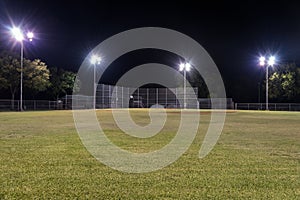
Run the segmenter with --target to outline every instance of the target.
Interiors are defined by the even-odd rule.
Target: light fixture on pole
[[[22,32],[19,28],[15,27],[14,26],[11,30],[11,32],[14,38],[19,42],[20,42],[21,48],[20,69],[21,67],[20,72],[20,111],[23,111],[23,60],[24,44],[23,45],[24,36]],[[28,32],[26,36],[27,36],[27,39],[31,42],[33,40],[34,34],[32,32]]]
[[[93,98],[93,109],[96,109],[96,87],[97,89],[96,85],[97,87],[96,78],[96,66],[98,63],[99,65],[101,61],[101,57],[100,57],[96,55],[92,55],[90,62],[94,65],[93,80],[93,95],[94,93]]]
[[[269,66],[273,67],[275,65],[276,61],[276,60],[275,56],[270,56],[266,64],[266,58],[263,56],[262,55],[259,59],[259,62],[260,66],[265,66],[266,68],[266,110],[269,110],[269,106],[268,91],[268,84],[269,70]]]
[[[185,110],[187,105],[186,102],[186,71],[190,71],[191,67],[190,63],[181,63],[179,66],[179,71],[183,71],[184,73],[184,108]]]

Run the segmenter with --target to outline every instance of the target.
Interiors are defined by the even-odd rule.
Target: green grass
[[[45,112],[25,112],[21,113],[9,112],[0,112],[0,199],[300,199],[300,113],[292,112],[255,112],[241,111],[228,113],[222,134],[216,146],[210,154],[202,160],[198,158],[199,149],[209,122],[210,116],[209,112],[203,112],[201,116],[201,122],[197,136],[189,149],[182,157],[172,164],[158,171],[141,174],[130,174],[116,171],[100,163],[90,155],[82,144],[75,129],[71,111],[47,111]],[[106,110],[99,110],[97,114],[102,126],[110,139],[116,144],[125,149],[135,152],[149,152],[160,148],[166,144],[172,139],[178,126],[179,116],[177,112],[168,111],[168,118],[166,126],[162,132],[151,138],[145,139],[132,138],[120,131],[112,119],[111,112]],[[146,110],[133,110],[131,114],[138,124],[144,125],[150,122]]]

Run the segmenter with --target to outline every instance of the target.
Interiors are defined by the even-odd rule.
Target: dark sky
[[[0,14],[1,32],[0,49],[12,48],[12,41],[7,33],[8,27],[14,24],[33,29],[37,37],[33,43],[25,46],[25,57],[34,58],[40,58],[50,66],[56,66],[75,71],[80,67],[81,63],[90,50],[107,38],[122,31],[134,28],[151,26],[169,28],[179,31],[193,38],[205,48],[217,65],[224,80],[228,97],[233,97],[236,102],[257,102],[258,96],[258,82],[262,82],[264,78],[264,72],[257,64],[257,57],[261,53],[270,52],[275,53],[281,63],[292,62],[300,63],[300,4],[296,1],[220,1],[183,1],[179,2],[171,1],[161,1],[112,3],[108,1],[69,1],[62,2],[58,1],[28,1],[0,0]],[[172,64],[171,60],[174,56],[163,53],[150,54],[145,51],[130,55],[126,58],[118,60],[108,73],[105,82],[114,82],[120,75],[116,71],[127,71],[115,69],[133,67],[138,63],[158,61],[164,64]],[[128,60],[137,60],[129,63]]]

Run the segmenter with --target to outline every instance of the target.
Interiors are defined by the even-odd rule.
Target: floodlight
[[[28,32],[27,35],[27,39],[28,37],[29,41],[32,41],[34,36],[33,32]]]
[[[17,41],[22,41],[24,38],[22,33],[20,29],[16,27],[13,27],[11,30],[12,34],[15,38]]]
[[[268,61],[268,65],[271,66],[273,66],[275,64],[275,60],[276,60],[275,56],[270,56]]]

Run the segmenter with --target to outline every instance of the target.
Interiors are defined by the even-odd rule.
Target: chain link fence
[[[99,84],[96,91],[96,105],[95,107],[99,109],[104,108],[149,108],[155,106],[162,106],[165,108],[183,108],[184,97],[185,95],[186,108],[195,109],[199,109],[199,103],[196,97],[198,96],[198,88],[191,88],[187,87],[184,95],[184,88],[135,88],[116,86],[111,85]],[[72,107],[72,101],[73,103],[73,108],[78,109],[88,109],[93,108],[93,97],[88,96],[76,95],[66,95],[63,100],[68,108]]]
[[[269,110],[274,111],[300,111],[300,103],[269,103],[268,106]],[[235,109],[240,110],[266,110],[266,103],[235,103]]]
[[[52,110],[65,109],[66,107],[63,101],[57,101],[39,100],[23,100],[23,110]],[[3,111],[16,111],[20,110],[20,101],[18,100],[0,100],[0,110]]]
[[[207,98],[201,98],[197,99],[198,93],[198,89],[196,88],[187,87],[185,93],[183,87],[175,88],[134,88],[117,86],[101,84],[97,85],[95,105],[95,109],[116,108],[148,108],[153,107],[176,108],[180,109],[184,107],[184,97],[185,95],[186,109],[211,109],[212,102],[218,107],[219,103],[221,108],[222,99],[214,98],[211,99]],[[39,100],[23,100],[23,110],[46,110],[69,109],[93,109],[94,105],[94,96],[74,95],[65,95],[62,99],[57,101]],[[13,110],[14,111],[20,110],[20,105],[19,100],[0,100],[0,110],[5,111]],[[227,98],[227,109],[234,109],[234,103],[231,98]]]

